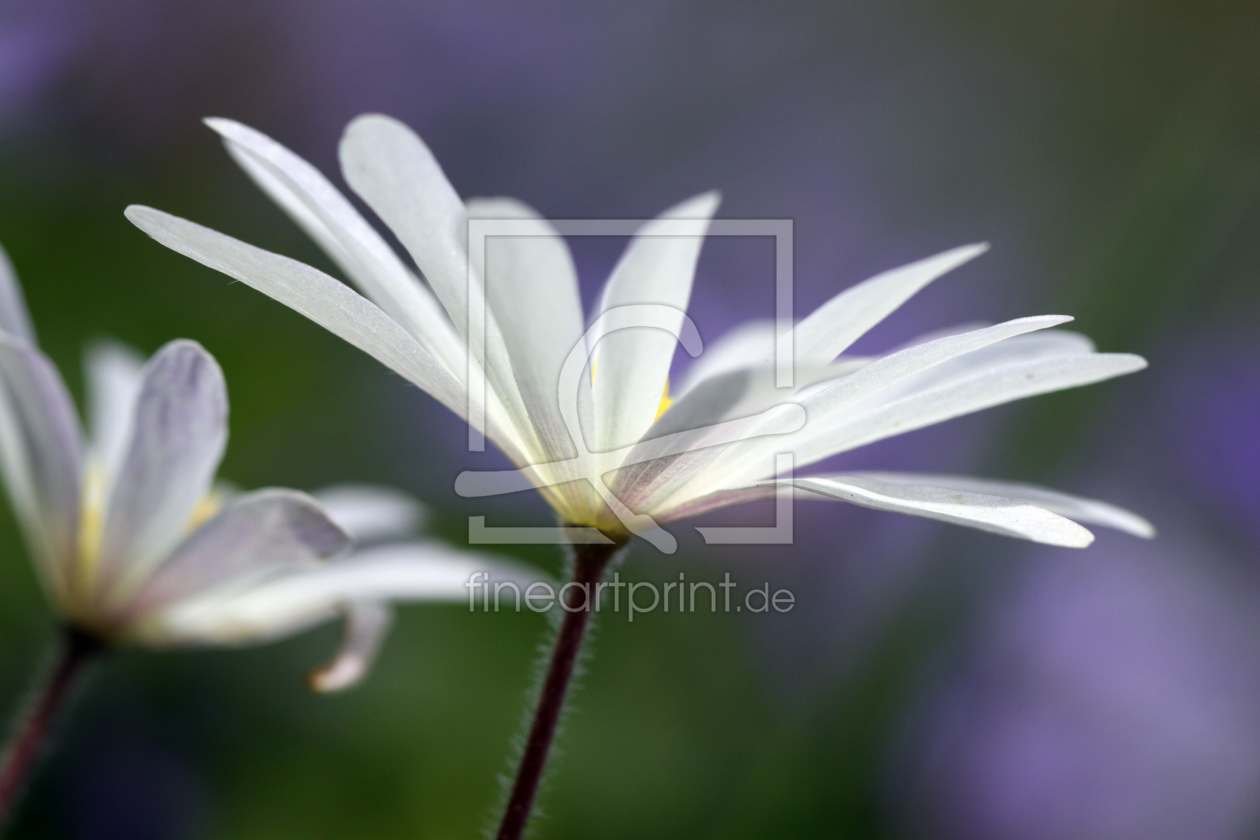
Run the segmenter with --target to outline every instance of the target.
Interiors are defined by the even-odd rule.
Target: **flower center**
[[[106,480],[105,471],[99,464],[93,463],[88,466],[84,480],[80,524],[80,534],[76,573],[76,584],[83,592],[91,588],[98,572],[103,535]],[[211,489],[197,502],[184,525],[184,535],[190,534],[220,511],[225,500],[222,492]]]

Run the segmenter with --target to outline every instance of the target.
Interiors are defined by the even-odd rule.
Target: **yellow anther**
[[[667,411],[674,401],[669,394],[670,385],[667,377],[661,400],[654,420],[658,418]]]
[[[97,464],[90,464],[86,471],[84,481],[80,515],[80,528],[77,575],[79,585],[86,588],[94,578],[103,535],[103,513],[105,482],[104,472]]]
[[[662,396],[654,421],[667,411],[674,401],[669,395],[670,385],[669,379],[667,376]],[[591,372],[591,379],[592,385],[594,384],[598,361],[592,363]]]
[[[223,505],[223,497],[221,493],[211,490],[198,501],[190,515],[186,527],[187,532],[191,533],[219,512]]]

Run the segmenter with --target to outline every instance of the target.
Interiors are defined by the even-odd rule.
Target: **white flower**
[[[228,404],[223,376],[214,358],[195,342],[179,339],[164,346],[146,363],[132,350],[117,344],[98,344],[87,353],[90,440],[85,444],[71,399],[56,369],[38,348],[20,289],[6,258],[0,250],[0,467],[44,588],[62,622],[105,643],[155,647],[254,643],[281,637],[344,614],[344,639],[335,661],[310,675],[313,688],[329,690],[350,686],[364,674],[389,624],[389,599],[463,600],[472,573],[492,570],[496,580],[534,579],[511,565],[432,542],[381,544],[350,554],[351,537],[367,542],[405,535],[418,518],[419,506],[401,494],[377,488],[345,486],[311,496],[283,488],[237,494],[211,485],[226,443]]]
[[[272,140],[232,120],[208,119],[240,166],[322,247],[366,298],[318,270],[150,208],[130,207],[126,215],[154,239],[285,303],[373,356],[466,418],[484,417],[484,431],[547,498],[567,526],[593,526],[618,543],[636,532],[670,552],[675,542],[655,525],[686,515],[776,492],[776,453],[791,453],[797,468],[874,441],[1023,397],[1097,382],[1145,367],[1138,355],[1096,353],[1087,338],[1052,328],[1071,319],[1047,315],[931,338],[876,359],[841,356],[852,343],[927,283],[982,252],[984,245],[960,248],[878,276],[842,292],[794,327],[795,389],[775,388],[769,327],[749,325],[716,342],[696,363],[671,399],[667,377],[678,339],[696,356],[700,343],[684,313],[703,234],[718,203],[715,194],[702,195],[668,211],[633,239],[608,281],[589,330],[581,308],[575,271],[564,240],[528,207],[508,199],[461,200],[422,141],[396,120],[371,114],[352,121],[339,147],[344,178],[402,242],[428,282],[422,282],[320,172]],[[938,519],[1041,542],[1080,547],[1093,535],[1067,517],[1150,536],[1150,524],[1110,505],[1032,487],[948,476],[865,473],[786,478],[802,494]],[[491,238],[488,276],[466,247],[469,218],[516,220],[529,235]],[[502,492],[504,477],[465,473],[456,487],[466,494]],[[469,315],[484,311],[484,341],[467,339],[478,327]],[[689,235],[652,236],[680,223]]]

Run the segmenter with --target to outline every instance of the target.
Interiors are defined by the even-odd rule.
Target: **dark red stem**
[[[522,837],[529,819],[546,763],[589,621],[596,587],[616,550],[614,545],[579,545],[574,547],[574,585],[568,588],[565,614],[558,633],[529,734],[505,813],[496,840],[518,840]]]
[[[101,651],[100,642],[78,631],[68,629],[63,631],[54,663],[45,680],[37,687],[0,760],[0,826],[4,825],[11,816],[35,765],[47,746],[48,737],[59,714],[64,708],[85,665]]]

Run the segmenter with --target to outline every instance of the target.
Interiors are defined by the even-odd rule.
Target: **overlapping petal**
[[[221,136],[229,153],[253,180],[315,240],[364,294],[420,341],[457,380],[463,381],[465,370],[464,348],[455,329],[437,300],[355,208],[317,169],[266,135],[232,120],[212,117],[205,122]]]
[[[82,449],[81,434],[72,401],[56,369],[44,355],[21,338],[0,333],[0,462],[8,490],[43,578],[57,593],[66,594],[72,564],[77,561],[80,529],[80,505],[82,481]]]
[[[677,310],[675,325],[682,324],[703,239],[720,200],[716,193],[705,193],[671,208],[638,231],[611,275],[602,296],[598,316],[618,307],[639,304],[661,305]],[[668,330],[640,327],[595,336],[594,358],[597,365],[593,383],[593,394],[596,440],[593,448],[602,451],[632,445],[647,432],[657,415],[677,343]]]
[[[466,384],[478,401],[483,377],[489,387],[472,420],[486,410],[487,432],[520,468],[519,473],[461,474],[456,489],[482,496],[533,483],[568,523],[639,533],[659,521],[766,492],[779,452],[791,452],[797,468],[858,446],[1022,397],[1096,382],[1142,368],[1139,356],[1096,353],[1088,338],[1053,328],[1070,318],[1042,316],[928,336],[877,359],[840,357],[849,346],[924,286],[986,250],[987,244],[965,246],[880,274],[837,295],[794,327],[794,385],[780,389],[772,370],[775,324],[757,321],[724,336],[688,370],[671,408],[660,413],[677,342],[695,356],[702,346],[685,312],[701,244],[717,205],[717,194],[704,194],[671,209],[639,230],[608,280],[587,334],[588,346],[573,353],[582,323],[573,262],[560,235],[531,209],[510,199],[461,200],[424,143],[399,121],[370,114],[350,124],[340,147],[344,178],[401,240],[432,288],[457,334],[471,349]],[[452,398],[398,332],[424,332],[403,297],[420,284],[375,232],[316,170],[264,136],[230,121],[212,120],[240,164],[385,311],[339,298],[334,315],[320,302],[331,279],[285,260],[143,208],[128,213],[159,241],[264,290],[378,357],[451,405]],[[1080,542],[1080,533],[1046,518],[1059,510],[1142,533],[1142,520],[1101,507],[1080,508],[1045,490],[1026,499],[1007,485],[932,485],[932,491],[885,476],[856,476],[811,488],[858,501],[921,509],[938,518],[967,519],[942,492],[994,497],[1011,490],[980,525],[1067,544]],[[287,290],[255,275],[265,271],[293,278]],[[426,297],[424,319],[440,321],[432,297]],[[1045,509],[1029,514],[1026,501],[1043,501]]]
[[[351,538],[328,517],[313,498],[295,490],[267,489],[248,493],[228,503],[224,509],[186,538],[148,578],[142,589],[130,598],[128,621],[143,621],[143,616],[219,588],[248,586],[282,571],[315,567],[318,563],[344,553],[351,547]]]
[[[126,454],[131,431],[133,411],[144,380],[144,359],[138,352],[117,342],[101,341],[91,345],[85,355],[84,365],[87,377],[87,416],[90,445],[98,467],[105,476],[116,475]]]
[[[449,408],[465,417],[465,392],[460,384],[430,353],[379,308],[335,279],[302,263],[254,247],[191,222],[149,208],[134,206],[127,209],[127,217],[153,238],[172,249],[255,288],[313,320],[427,391]]]
[[[193,509],[208,491],[226,446],[228,405],[224,378],[216,360],[197,343],[180,339],[164,346],[145,366],[141,387],[131,416],[130,437],[117,473],[109,478],[99,547],[97,576],[105,587],[126,589],[148,576],[168,555],[186,532]]]
[[[476,571],[489,574],[492,581],[526,586],[545,577],[536,572],[504,560],[457,549],[435,542],[415,542],[370,548],[325,564],[292,564],[267,577],[244,581],[197,597],[174,602],[150,621],[149,630],[170,642],[224,644],[254,642],[290,634],[340,614],[347,605],[385,601],[459,601],[469,599],[469,580]]]

